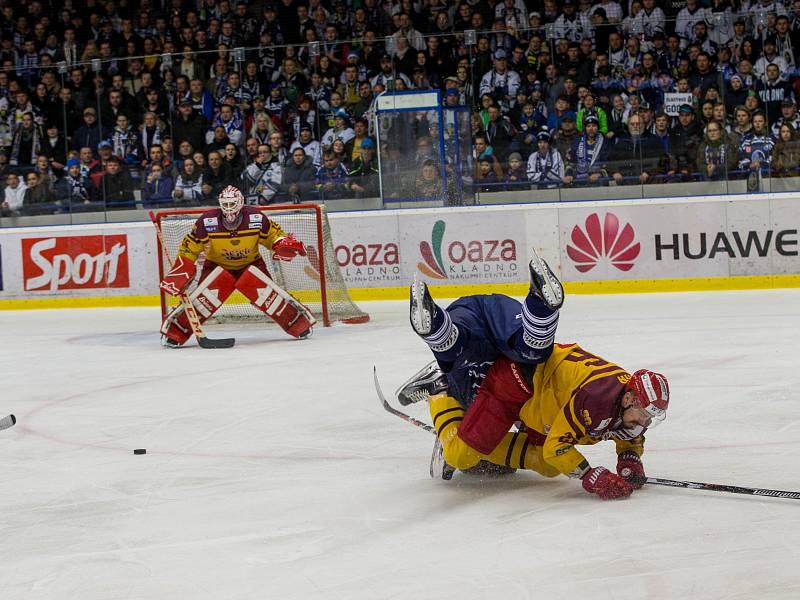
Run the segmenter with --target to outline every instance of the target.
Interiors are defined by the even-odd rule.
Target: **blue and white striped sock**
[[[431,334],[427,336],[423,336],[423,339],[434,352],[445,352],[453,347],[457,340],[459,335],[458,328],[452,323],[452,319],[447,311],[437,307],[438,309],[433,325]]]
[[[554,311],[544,306],[541,299],[529,294],[523,304],[522,318],[523,326],[523,340],[526,345],[534,349],[543,349],[553,344],[559,316],[559,310]]]

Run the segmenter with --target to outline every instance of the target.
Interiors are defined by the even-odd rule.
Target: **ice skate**
[[[544,260],[540,258],[533,248],[531,250],[532,258],[529,264],[529,268],[531,281],[531,293],[538,297],[552,310],[558,310],[563,304],[564,296],[562,284]]]
[[[447,463],[443,456],[443,449],[440,441],[437,437],[434,443],[430,466],[430,476],[433,478],[440,478],[444,480],[451,480],[456,469]]]
[[[182,347],[182,345],[176,341],[162,334],[161,339],[161,343],[162,347],[173,349],[177,349]]]
[[[422,401],[427,400],[430,396],[448,392],[448,387],[446,375],[439,367],[436,361],[432,361],[401,386],[396,395],[401,405],[405,406]]]
[[[415,279],[410,288],[410,318],[411,324],[416,333],[421,336],[428,336],[431,332],[434,318],[436,314],[436,307],[424,282]]]

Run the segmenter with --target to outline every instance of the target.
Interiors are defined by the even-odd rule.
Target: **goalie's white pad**
[[[251,265],[244,272],[236,282],[236,288],[256,307],[268,315],[290,335],[297,338],[308,337],[316,320],[309,310],[290,294],[277,285],[269,276],[259,269]]]

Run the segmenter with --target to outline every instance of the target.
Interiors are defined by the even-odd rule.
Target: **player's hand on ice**
[[[272,247],[273,253],[272,258],[274,260],[291,261],[296,255],[306,256],[306,250],[302,241],[298,240],[290,234],[276,240]]]
[[[632,487],[625,479],[603,467],[595,467],[586,472],[582,478],[582,483],[583,487],[587,492],[597,494],[602,500],[608,500],[622,498],[629,496],[632,492]]]
[[[160,283],[160,288],[169,294],[174,296],[178,296],[192,280],[196,272],[196,267],[194,262],[182,256],[178,256],[172,268]]]
[[[628,482],[631,487],[636,490],[640,489],[643,485],[646,476],[641,458],[635,452],[629,451],[625,451],[618,455],[617,469],[617,473]]]

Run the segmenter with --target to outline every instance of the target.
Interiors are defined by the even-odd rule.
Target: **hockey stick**
[[[0,420],[0,431],[11,427],[16,424],[16,417],[12,414],[10,414]]]
[[[758,488],[744,487],[729,485],[684,481],[681,481],[652,477],[640,478],[640,482],[652,485],[661,485],[666,486],[732,493],[750,495],[792,499],[800,499],[800,492],[775,490]]]
[[[195,308],[185,292],[181,292],[179,295],[190,325],[200,347],[206,349],[229,348],[234,346],[235,342],[235,338],[228,338],[212,339],[207,337],[203,332],[200,321]],[[157,235],[167,261],[171,264],[172,260],[168,253],[160,226],[153,212],[151,210],[149,214],[155,228]]]
[[[640,482],[645,484],[723,492],[750,495],[792,499],[800,499],[800,492],[775,490],[728,485],[674,480],[653,477],[639,478]],[[390,405],[381,389],[377,374],[377,367],[373,366],[373,370],[375,386],[378,397],[384,409],[388,412],[418,427],[436,435],[435,428],[406,414]],[[434,452],[431,463],[431,476],[434,477],[434,467],[437,451],[442,446],[434,447]],[[452,475],[452,471],[447,478],[443,470],[442,479],[449,479]]]
[[[373,366],[375,389],[384,409],[388,412],[408,422],[409,423],[436,435],[436,431],[435,428],[425,423],[414,418],[390,405],[382,391],[379,382],[377,374],[377,367]]]

